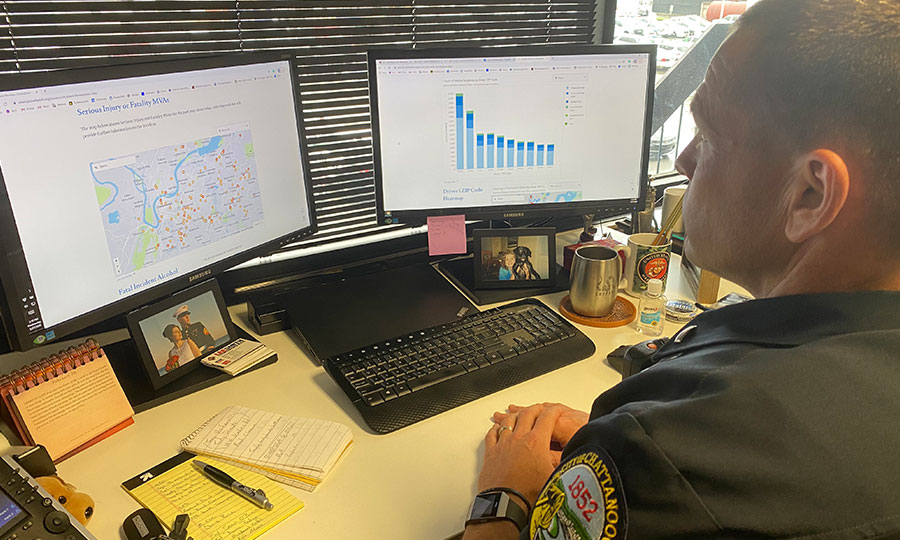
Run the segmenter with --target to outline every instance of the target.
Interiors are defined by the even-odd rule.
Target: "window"
[[[660,83],[667,77],[676,77],[701,79],[723,32],[717,32],[710,47],[695,48],[696,44],[712,31],[714,25],[731,23],[745,10],[749,2],[744,1],[672,0],[618,0],[616,14],[614,43],[654,43],[658,46],[657,67],[657,100],[671,100],[673,96],[660,94],[668,89]],[[674,161],[679,152],[684,149],[694,136],[695,126],[689,110],[690,98],[696,85],[670,85],[690,90],[690,95],[683,96],[674,112],[662,121],[655,122],[659,127],[651,137],[649,175],[661,176],[674,172]],[[683,69],[676,67],[687,54],[702,58]]]

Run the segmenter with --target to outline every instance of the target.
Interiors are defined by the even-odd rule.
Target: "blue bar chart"
[[[549,167],[555,165],[554,154],[555,144],[537,143],[533,140],[518,139],[506,133],[500,134],[497,129],[485,130],[476,128],[476,115],[474,110],[465,110],[464,93],[455,93],[455,118],[456,170],[543,167]]]

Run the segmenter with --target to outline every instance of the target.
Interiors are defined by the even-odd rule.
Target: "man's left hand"
[[[554,457],[550,449],[551,438],[557,422],[564,411],[563,406],[548,406],[538,405],[519,410],[516,415],[508,415],[490,429],[485,438],[485,449],[484,462],[478,481],[478,491],[498,487],[504,487],[518,490],[529,498],[528,502],[533,505],[536,501],[541,489],[555,468]]]

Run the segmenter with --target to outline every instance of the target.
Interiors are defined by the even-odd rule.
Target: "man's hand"
[[[506,416],[489,430],[485,438],[485,448],[484,463],[478,481],[478,491],[495,487],[508,487],[519,491],[527,497],[530,504],[534,504],[541,488],[555,468],[554,461],[550,448],[551,439],[555,425],[564,411],[563,407],[553,407],[536,406],[518,410],[516,414]]]
[[[515,415],[508,415],[490,429],[485,438],[484,462],[477,484],[479,492],[489,488],[504,487],[516,490],[528,498],[527,503],[533,507],[541,488],[555,468],[550,443],[554,427],[563,411],[562,407],[535,406],[518,410]],[[469,540],[517,538],[518,534],[508,522],[490,522],[467,526],[464,538]],[[525,503],[513,494],[512,499],[526,511]]]
[[[554,407],[561,408],[562,412],[555,425],[551,436],[551,442],[555,443],[551,452],[553,458],[554,468],[560,464],[562,448],[566,446],[576,432],[588,422],[590,416],[587,412],[576,410],[558,403],[543,403],[534,405],[527,409],[536,408],[542,409]],[[510,416],[514,417],[527,408],[515,405],[510,405],[507,413],[495,412],[493,416],[494,422],[500,424]]]

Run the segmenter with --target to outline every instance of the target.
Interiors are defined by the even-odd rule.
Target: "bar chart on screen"
[[[498,128],[493,132],[482,132],[480,128],[476,131],[476,111],[467,109],[464,92],[452,94],[454,117],[452,124],[453,132],[451,154],[457,170],[486,169],[504,169],[528,167],[551,167],[555,165],[556,144],[546,141],[524,140],[510,132]]]

